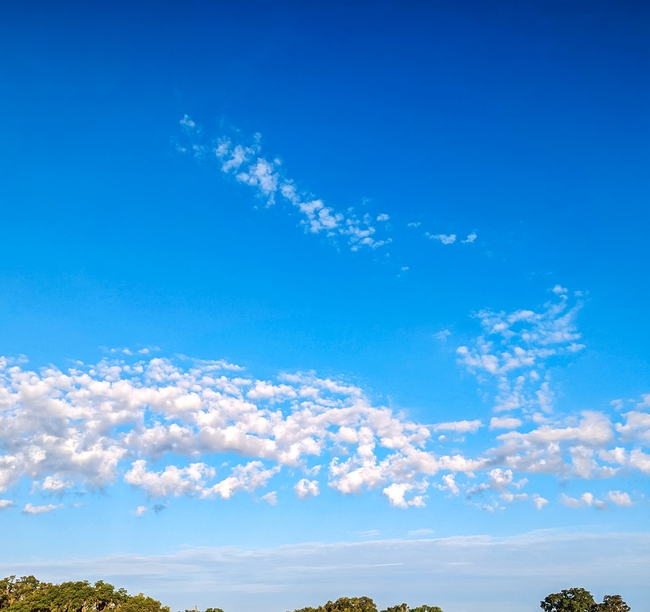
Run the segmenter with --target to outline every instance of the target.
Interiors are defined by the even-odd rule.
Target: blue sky
[[[0,355],[0,523],[5,534],[0,566],[5,574],[34,572],[53,579],[101,577],[160,597],[177,609],[209,605],[242,612],[263,604],[280,611],[362,591],[384,605],[400,602],[440,604],[448,612],[481,610],[486,602],[505,610],[532,610],[549,591],[579,585],[597,593],[620,591],[636,610],[649,609],[646,583],[650,460],[649,171],[648,8],[641,3],[530,2],[455,3],[5,3],[0,21],[0,92],[5,119],[0,155]],[[629,552],[611,572],[592,559]],[[556,563],[577,547],[581,552],[573,562]]]

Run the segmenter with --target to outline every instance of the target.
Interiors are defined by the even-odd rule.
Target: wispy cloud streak
[[[339,210],[326,205],[324,201],[299,188],[296,181],[286,175],[279,158],[271,158],[263,156],[259,133],[255,135],[253,141],[247,144],[235,142],[229,137],[223,135],[210,145],[201,144],[199,128],[186,114],[180,122],[184,132],[191,139],[191,144],[177,147],[180,152],[193,154],[196,158],[216,160],[222,172],[233,177],[240,183],[248,186],[270,207],[280,199],[291,204],[301,217],[300,224],[307,233],[322,235],[334,240],[342,239],[353,252],[363,248],[375,249],[386,246],[393,240],[388,237],[378,238],[375,221],[386,222],[390,217],[385,212],[374,217],[368,214],[358,216],[353,209]]]

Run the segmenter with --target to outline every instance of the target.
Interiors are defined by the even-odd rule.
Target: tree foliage
[[[100,580],[93,585],[87,581],[67,582],[55,584],[40,581],[33,576],[20,577],[11,576],[0,580],[0,611],[5,612],[170,612],[169,608],[153,598],[141,594],[130,596],[125,589],[117,589],[112,585]]]
[[[351,598],[343,597],[334,602],[329,601],[324,605],[317,608],[308,607],[293,611],[295,612],[378,612],[377,607],[373,600],[367,597]],[[380,612],[443,612],[440,608],[436,606],[423,605],[415,608],[410,608],[405,602],[398,605],[386,608]]]
[[[539,603],[544,612],[630,612],[630,608],[622,599],[620,595],[605,595],[602,603],[596,603],[590,592],[581,588],[572,588],[548,595],[545,599]]]

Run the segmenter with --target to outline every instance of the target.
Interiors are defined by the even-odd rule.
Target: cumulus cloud
[[[178,496],[198,493],[202,492],[205,483],[205,479],[214,476],[215,470],[202,463],[194,463],[182,469],[172,465],[159,472],[150,471],[146,469],[147,462],[143,460],[137,460],[132,464],[132,468],[124,476],[124,481],[134,486],[143,489],[150,497],[157,497]]]
[[[0,499],[0,510],[2,510],[10,508],[14,506],[14,504],[12,500]]]
[[[554,397],[547,365],[550,360],[565,359],[583,349],[584,345],[579,342],[581,336],[577,329],[576,318],[581,305],[577,303],[571,306],[565,290],[557,291],[557,286],[552,292],[557,296],[554,301],[547,302],[540,311],[521,309],[509,313],[480,310],[475,316],[480,322],[483,332],[472,346],[461,346],[457,348],[458,362],[476,376],[481,384],[496,387],[494,410],[498,412],[519,410],[531,417],[535,412],[548,413],[553,411]]]
[[[319,489],[319,484],[317,480],[311,481],[305,478],[303,478],[294,486],[294,490],[298,498],[303,499],[313,496],[318,496],[320,492]]]
[[[277,497],[277,493],[276,491],[272,491],[262,496],[261,499],[266,502],[270,505],[275,506],[278,502]]]
[[[431,234],[427,232],[425,235],[428,239],[440,241],[442,244],[447,245],[453,244],[456,240],[456,234]]]
[[[410,506],[421,507],[426,506],[423,500],[423,496],[419,495],[414,496],[407,500],[404,497],[416,487],[414,485],[405,483],[394,483],[383,489],[383,493],[388,499],[390,505],[405,509]]]
[[[30,515],[35,515],[50,512],[62,507],[62,505],[54,505],[52,504],[36,506],[28,502],[23,509],[22,513]]]
[[[634,415],[615,413],[618,423],[602,412],[586,411],[579,415],[528,423],[527,428],[515,417],[493,417],[491,429],[505,429],[477,451],[481,439],[474,441],[472,453],[455,449],[453,454],[444,453],[432,433],[476,434],[484,424],[480,419],[443,422],[429,427],[410,420],[406,415],[374,404],[361,388],[332,378],[321,378],[312,373],[285,373],[272,380],[257,380],[232,363],[183,358],[179,361],[135,353],[89,365],[78,364],[65,371],[50,367],[35,371],[0,358],[0,488],[3,492],[24,478],[31,482],[31,493],[63,495],[75,486],[98,491],[120,479],[154,499],[188,496],[198,499],[229,499],[240,492],[255,495],[275,478],[289,479],[298,498],[316,497],[325,485],[342,494],[357,494],[369,489],[381,490],[388,503],[397,507],[422,506],[430,486],[451,495],[492,495],[505,501],[522,499],[523,476],[539,473],[580,479],[614,477],[622,470],[650,475],[650,455],[644,451],[645,437],[631,434]],[[26,513],[46,512],[59,506],[27,506]],[[270,503],[277,498],[267,492],[259,498]],[[542,505],[532,494],[525,498]],[[614,497],[603,500],[615,505]],[[227,456],[233,465],[222,463]]]
[[[632,505],[632,501],[628,493],[615,490],[617,491],[610,491],[607,495],[608,499],[613,503],[618,506],[624,507]]]
[[[492,417],[490,421],[489,427],[492,431],[492,429],[515,429],[519,427],[523,424],[522,420],[517,418],[511,417]]]
[[[561,503],[567,507],[576,509],[586,507],[593,507],[602,510],[608,508],[608,501],[619,507],[630,507],[633,503],[628,493],[616,489],[605,494],[602,499],[597,499],[592,493],[588,492],[583,493],[579,498],[568,497],[565,493],[560,496]]]
[[[463,433],[476,433],[481,426],[484,426],[480,420],[461,420],[463,421],[445,422],[436,424],[433,428],[435,432],[442,431],[448,431],[462,434]]]

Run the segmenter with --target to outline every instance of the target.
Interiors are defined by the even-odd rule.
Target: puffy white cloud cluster
[[[238,182],[250,186],[260,198],[266,201],[267,205],[273,205],[279,196],[297,209],[302,217],[301,224],[307,233],[322,234],[330,238],[343,238],[353,251],[366,247],[373,249],[384,246],[391,242],[390,238],[379,239],[376,235],[375,221],[385,222],[389,220],[389,215],[383,214],[373,217],[368,214],[358,217],[352,209],[338,211],[326,205],[323,201],[298,188],[295,181],[284,175],[281,159],[271,159],[264,157],[259,143],[260,135],[256,134],[253,143],[247,145],[233,142],[229,137],[221,137],[212,147],[195,143],[187,147],[178,147],[182,153],[193,153],[196,157],[217,159],[222,172],[233,176]],[[190,136],[199,136],[199,128],[186,114],[180,122],[184,132]]]
[[[581,303],[569,307],[569,297],[566,289],[557,286],[552,290],[557,298],[546,303],[540,312],[523,309],[509,313],[483,310],[476,314],[483,329],[474,346],[460,346],[457,350],[459,362],[476,375],[482,384],[491,383],[496,385],[495,411],[521,410],[525,415],[533,416],[536,412],[538,421],[552,411],[554,398],[546,365],[551,359],[576,353],[583,349],[575,321]],[[517,427],[521,424],[520,419],[492,419],[491,428]]]
[[[596,498],[591,492],[585,492],[578,498],[574,498],[562,493],[560,500],[562,504],[569,508],[574,508],[593,507],[600,510],[608,509],[610,503],[622,507],[626,507],[634,505],[628,493],[617,490],[612,490],[607,493],[600,499]]]
[[[385,407],[376,407],[360,388],[310,373],[282,374],[275,380],[262,380],[247,376],[241,368],[223,361],[179,361],[122,352],[122,357],[64,371],[51,366],[35,372],[4,358],[0,360],[0,492],[5,492],[24,479],[31,483],[32,494],[61,496],[77,488],[103,489],[120,479],[155,499],[182,496],[228,499],[239,492],[254,494],[280,475],[293,480],[294,495],[302,499],[319,495],[324,484],[343,494],[356,494],[368,489],[380,489],[390,504],[402,508],[424,505],[431,486],[453,496],[465,493],[471,498],[491,496],[498,503],[528,500],[540,509],[548,500],[521,490],[529,481],[521,476],[539,473],[565,478],[607,478],[631,472],[650,475],[650,455],[643,450],[648,445],[646,397],[629,412],[619,414],[620,423],[601,412],[585,412],[578,418],[546,420],[524,432],[511,430],[497,435],[474,457],[444,452],[445,442],[432,433],[479,434],[482,420],[464,420],[423,426]],[[490,430],[522,425],[497,416],[490,423]],[[27,505],[23,512],[33,514],[55,510],[59,505]],[[278,494],[272,490],[259,498],[274,505]],[[624,507],[625,492],[608,502]],[[498,355],[499,368],[510,362],[506,356]],[[2,500],[0,508],[11,508],[11,500]],[[564,330],[572,342],[576,332]]]

